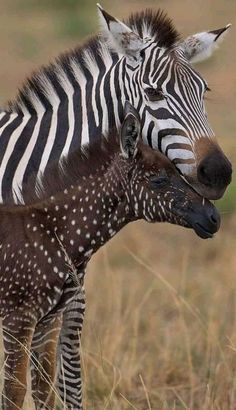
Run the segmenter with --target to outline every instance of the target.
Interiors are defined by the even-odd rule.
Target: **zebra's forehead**
[[[143,51],[143,59],[141,67],[142,75],[142,81],[147,84],[150,84],[154,86],[159,82],[162,86],[167,81],[171,83],[171,78],[174,81],[177,77],[181,80],[183,84],[187,85],[193,82],[197,83],[200,88],[204,90],[207,86],[207,82],[203,78],[193,67],[187,59],[183,51],[179,48],[177,46],[170,49],[160,48],[155,42],[151,42]]]
[[[170,54],[171,61],[173,61],[173,66],[181,77],[184,79],[182,80],[190,78],[188,79],[198,80],[202,86],[206,87],[207,85],[206,81],[205,80],[199,72],[194,69],[196,68],[194,68],[186,57],[185,53],[180,48],[176,47]]]

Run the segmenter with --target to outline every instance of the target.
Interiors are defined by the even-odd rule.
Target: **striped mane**
[[[47,98],[50,93],[50,86],[54,86],[60,99],[63,99],[63,89],[61,85],[67,76],[70,80],[73,86],[76,87],[76,72],[82,71],[86,75],[89,71],[93,71],[94,62],[106,61],[107,57],[114,62],[118,59],[118,55],[109,49],[109,46],[102,37],[97,35],[92,37],[85,43],[80,46],[61,55],[52,63],[42,67],[31,75],[26,81],[18,92],[17,96],[12,101],[8,102],[7,109],[10,112],[16,112],[19,114],[29,113],[33,114],[37,112],[38,100],[48,111],[52,108]],[[162,10],[154,11],[150,9],[133,14],[124,22],[135,32],[142,38],[150,38],[157,43],[158,46],[169,49],[176,43],[179,38],[179,34],[174,27],[172,22]]]
[[[164,11],[160,10],[154,11],[151,9],[147,9],[144,11],[135,13],[130,16],[125,22],[132,30],[138,33],[141,38],[145,38],[146,37],[150,38],[157,43],[158,46],[168,49],[175,45],[179,38],[180,37],[178,32],[175,28],[171,19],[166,15]]]

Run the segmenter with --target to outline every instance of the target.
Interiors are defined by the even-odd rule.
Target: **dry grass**
[[[86,282],[88,306],[83,341],[84,372],[87,409],[191,409],[208,410],[213,409],[228,410],[236,408],[235,385],[236,355],[236,330],[235,326],[236,284],[234,278],[236,259],[234,254],[235,240],[236,217],[232,216],[225,221],[222,230],[214,240],[202,241],[192,233],[176,227],[137,223],[125,230],[95,257],[90,267]]]
[[[226,200],[222,208],[226,212],[221,230],[214,240],[202,241],[189,231],[176,227],[138,223],[128,227],[95,256],[90,266],[86,281],[87,295],[87,309],[83,341],[83,365],[85,385],[85,410],[129,410],[174,410],[180,409],[203,410],[236,410],[236,371],[236,282],[234,277],[236,262],[235,246],[236,214],[226,214],[229,207]],[[78,42],[76,36],[69,37],[58,31],[66,11],[61,5],[76,3],[57,0],[58,7],[53,6],[53,0],[49,2],[51,6],[47,8],[48,2],[32,0],[0,0],[1,63],[0,68],[1,102],[12,97],[16,89],[28,73],[42,62],[46,62],[63,50]],[[213,91],[208,100],[209,117],[219,137],[219,141],[235,164],[236,158],[235,129],[235,77],[236,67],[235,34],[234,27],[221,49],[212,60],[199,67]],[[223,2],[219,0],[178,0],[150,1],[145,2],[145,6],[164,7],[174,19],[177,25],[184,34],[208,28],[217,28],[235,19],[236,5],[234,0]],[[125,16],[132,10],[142,8],[144,1],[115,0],[111,3],[105,0],[101,3],[117,16]],[[90,0],[86,2],[77,0],[77,13],[86,8],[91,17],[90,22],[96,20],[95,1]],[[236,189],[234,185],[228,197],[235,209]],[[32,403],[28,398],[24,409],[32,410]],[[73,8],[73,19],[76,14]]]

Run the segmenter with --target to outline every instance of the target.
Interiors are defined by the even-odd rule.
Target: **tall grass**
[[[236,354],[235,306],[236,300],[236,284],[234,278],[235,257],[232,253],[236,218],[232,216],[225,224],[220,235],[212,241],[202,241],[189,232],[173,227],[136,224],[124,232],[96,257],[87,276],[87,298],[88,304],[83,342],[84,371],[86,402],[86,409],[195,409],[204,410],[217,409],[236,409],[235,386]]]

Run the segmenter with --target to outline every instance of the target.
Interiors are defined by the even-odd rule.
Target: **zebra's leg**
[[[30,349],[33,335],[37,321],[35,316],[31,312],[17,311],[5,316],[2,323],[3,331],[3,337],[5,360],[5,372],[3,394],[2,396],[3,410],[18,410],[22,408],[25,396],[27,385],[27,369],[30,358]]]
[[[62,323],[62,312],[56,312],[53,314],[49,314],[39,322],[36,326],[32,344],[32,359],[31,364],[32,386],[32,393],[36,409],[53,409],[55,404],[55,394],[56,390],[55,385],[56,372],[57,346]]]
[[[60,396],[65,405],[68,410],[82,410],[82,388],[81,373],[80,350],[80,341],[85,309],[85,294],[84,287],[82,287],[80,292],[76,294],[74,298],[66,308],[63,314],[63,321],[60,336],[58,353],[60,356],[59,358],[60,366],[57,384]]]

